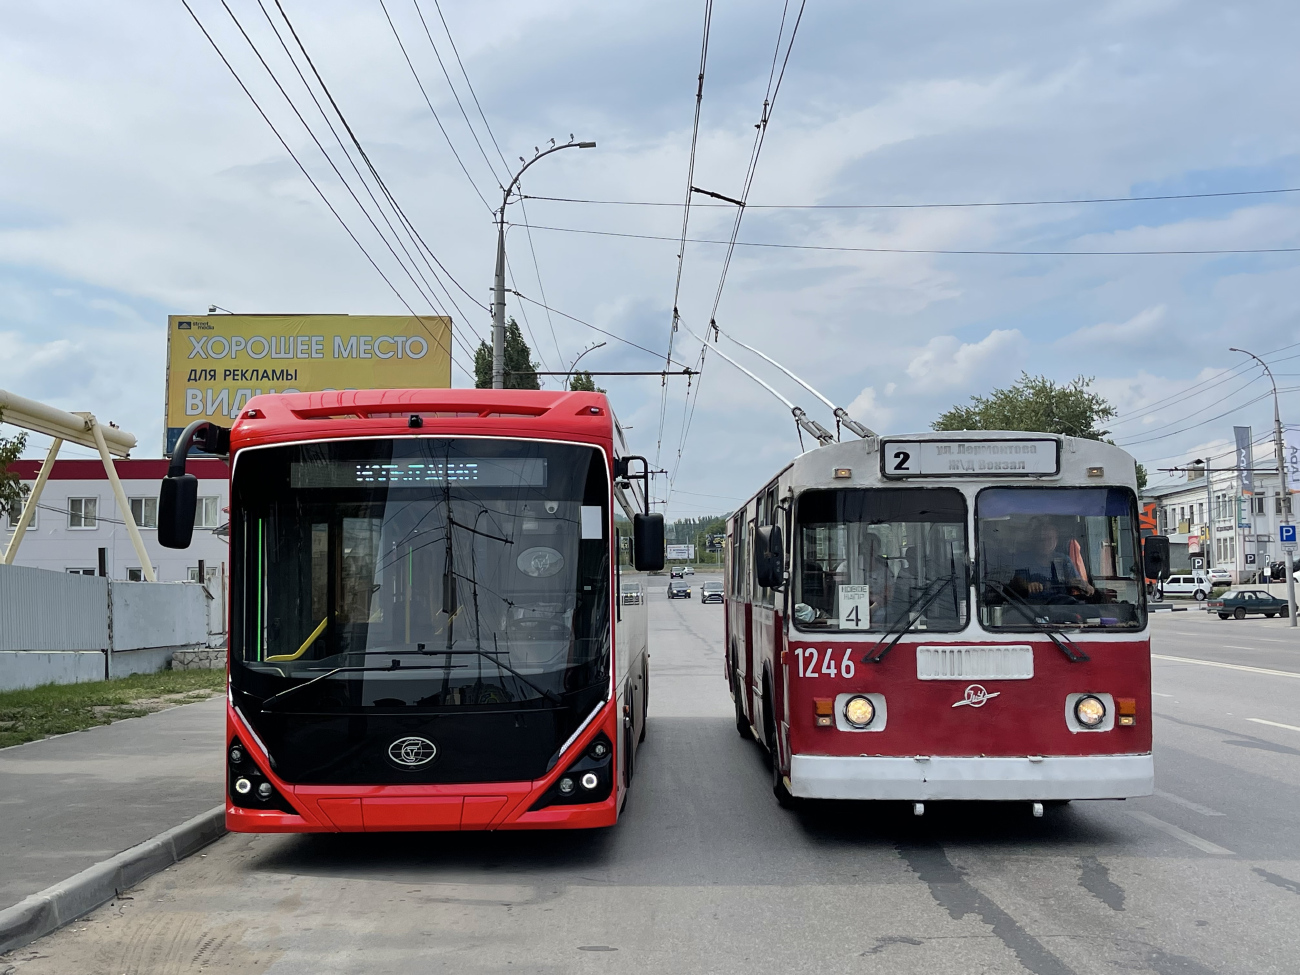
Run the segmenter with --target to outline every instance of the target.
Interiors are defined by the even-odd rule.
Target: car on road
[[[691,589],[690,584],[681,579],[672,579],[668,584],[667,593],[669,598],[690,598],[691,594]]]
[[[684,578],[686,571],[684,566],[675,565],[670,567],[670,578],[675,579],[679,579]]]
[[[683,574],[686,576],[690,576],[695,574],[695,570],[693,566],[687,565],[682,567],[683,569]]]
[[[708,580],[702,583],[700,587],[700,599],[702,603],[715,602],[721,603],[724,601],[723,594],[723,585],[721,581]]]
[[[641,605],[644,601],[642,587],[640,583],[634,582],[623,582],[620,588],[621,601],[623,605]]]
[[[1215,585],[1214,581],[1203,571],[1194,572],[1171,575],[1161,587],[1165,596],[1191,596],[1198,602],[1207,599]]]
[[[1220,619],[1243,619],[1250,614],[1261,614],[1270,619],[1279,615],[1285,618],[1288,614],[1287,600],[1273,596],[1265,590],[1232,589],[1207,602],[1207,611],[1218,613]]]
[[[1205,571],[1211,581],[1217,585],[1231,585],[1232,578],[1231,574],[1227,569],[1219,568],[1211,568]]]

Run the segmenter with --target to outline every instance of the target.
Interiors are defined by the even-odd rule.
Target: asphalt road
[[[1158,795],[1128,802],[1078,802],[1033,820],[1027,808],[934,803],[920,820],[907,807],[848,803],[785,813],[774,802],[757,746],[737,737],[721,672],[721,607],[667,598],[652,592],[652,714],[632,796],[618,827],[595,833],[228,837],[84,920],[2,960],[17,975],[99,973],[610,972],[1019,973],[1050,975],[1150,972],[1159,975],[1296,973],[1300,961],[1300,637],[1278,621],[1225,621],[1192,612],[1157,617],[1154,654]]]

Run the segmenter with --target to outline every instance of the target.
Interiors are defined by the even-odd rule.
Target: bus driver
[[[1030,521],[1028,534],[1032,544],[1022,556],[1024,560],[1011,580],[1012,587],[1030,596],[1039,596],[1042,601],[1053,601],[1053,597],[1076,595],[1092,596],[1096,590],[1087,580],[1082,553],[1077,539],[1071,539],[1066,553],[1059,549],[1059,533],[1056,525],[1049,518],[1037,517]]]

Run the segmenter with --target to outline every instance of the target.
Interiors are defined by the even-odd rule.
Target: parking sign
[[[1286,550],[1294,550],[1297,545],[1297,526],[1293,524],[1283,524],[1279,526],[1279,538],[1283,548]]]

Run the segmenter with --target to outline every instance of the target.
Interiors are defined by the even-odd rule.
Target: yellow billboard
[[[165,452],[169,454],[184,427],[198,418],[228,425],[252,396],[264,393],[383,388],[448,388],[450,384],[451,318],[436,316],[256,315],[169,315],[166,385]]]

